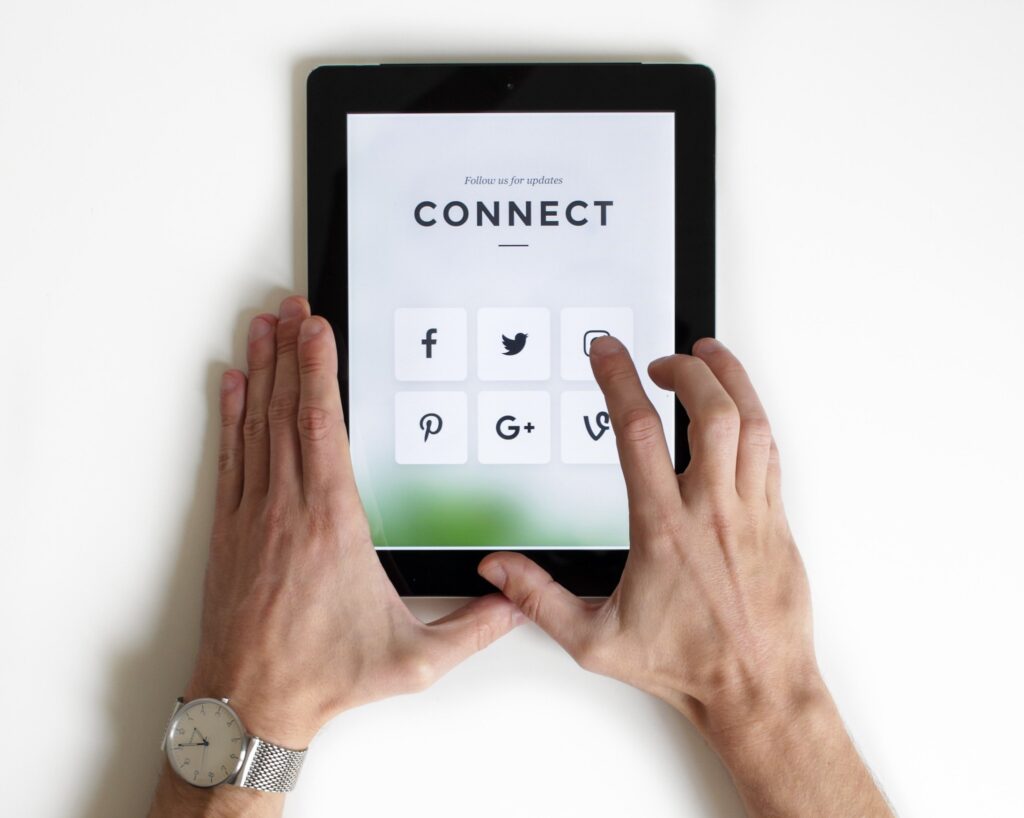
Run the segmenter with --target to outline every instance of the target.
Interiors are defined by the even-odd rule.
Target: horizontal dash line
[[[530,245],[526,244],[498,244],[499,247],[527,247]]]

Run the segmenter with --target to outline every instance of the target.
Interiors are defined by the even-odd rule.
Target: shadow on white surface
[[[111,711],[106,723],[115,727],[109,758],[82,813],[83,818],[107,818],[111,816],[144,814],[164,760],[160,741],[175,700],[183,693],[193,664],[198,642],[204,572],[213,517],[219,434],[218,401],[220,377],[227,367],[238,365],[240,358],[231,364],[213,360],[207,367],[205,390],[208,409],[200,459],[197,465],[192,505],[183,516],[182,544],[163,590],[164,599],[149,640],[138,648],[112,659],[105,705]],[[235,316],[232,349],[244,350],[248,323],[257,313],[275,310],[287,292],[276,288],[257,301],[263,307],[246,309]]]
[[[106,722],[115,732],[106,764],[96,778],[95,788],[82,813],[83,818],[107,818],[111,816],[144,815],[164,760],[160,740],[175,699],[182,694],[194,659],[201,609],[202,585],[213,509],[219,425],[216,412],[216,397],[224,364],[212,364],[208,367],[206,389],[212,409],[205,429],[201,460],[196,472],[194,501],[184,517],[180,551],[164,589],[164,600],[150,638],[144,645],[110,660],[110,672],[104,706],[110,710]]]
[[[601,755],[613,769],[623,762],[623,754],[650,753],[652,757],[645,772],[652,781],[647,782],[626,776],[596,777],[583,789],[578,768],[556,785],[564,791],[555,796],[550,791],[552,780],[537,776],[536,764],[550,764],[551,749],[536,747],[536,758],[518,755],[518,769],[496,759],[490,774],[499,790],[513,780],[520,789],[536,789],[535,803],[555,803],[559,806],[548,814],[622,815],[623,803],[635,802],[635,808],[646,806],[645,793],[635,789],[652,782],[671,799],[674,790],[679,799],[670,814],[691,814],[713,818],[742,818],[747,815],[726,769],[697,731],[684,717],[662,701],[618,682],[588,673],[567,659],[566,663],[550,663],[550,653],[562,651],[538,627],[527,623],[525,633],[506,638],[487,649],[487,653],[509,652],[506,657],[480,655],[469,660],[475,665],[481,660],[504,679],[483,679],[479,667],[458,671],[459,681],[443,679],[437,683],[448,689],[430,691],[431,706],[446,708],[458,707],[458,698],[471,710],[479,704],[470,697],[453,695],[454,685],[472,683],[489,688],[493,682],[494,708],[500,714],[504,709],[503,694],[515,709],[513,689],[529,683],[538,670],[549,672],[549,701],[555,708],[547,711],[534,707],[532,714],[510,722],[505,714],[494,716],[478,726],[483,743],[497,730],[505,743],[517,746],[534,744],[576,747],[581,756]],[[455,599],[409,599],[409,607],[421,621],[433,621],[453,611],[463,601]],[[592,741],[597,734],[613,741],[617,734],[622,740],[621,746],[592,747],[579,744],[588,739],[565,735],[566,724],[578,724],[579,717],[598,726],[587,737]],[[560,703],[566,707],[567,684],[572,686],[575,708],[563,724],[555,717]],[[498,817],[521,814],[504,805],[495,805],[492,814]],[[628,731],[623,735],[621,707],[632,713]],[[452,775],[451,767],[442,762],[436,771],[439,776]],[[428,814],[464,814],[458,810],[444,810]],[[561,797],[574,803],[568,814]],[[607,724],[601,728],[600,714],[607,714]],[[541,700],[531,686],[531,699]],[[694,804],[700,808],[695,814],[688,811]],[[523,659],[534,667],[525,670]],[[567,676],[564,667],[573,665]]]

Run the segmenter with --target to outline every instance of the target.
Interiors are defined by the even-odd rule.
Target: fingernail
[[[301,324],[299,337],[301,341],[307,341],[320,333],[323,328],[323,322],[315,318],[308,318]]]
[[[249,332],[249,340],[252,341],[258,340],[268,334],[273,328],[273,324],[263,316],[258,316],[251,321]]]
[[[226,394],[234,390],[239,383],[234,371],[229,370],[222,373],[221,384],[221,390],[222,394]]]
[[[479,572],[483,578],[499,589],[503,589],[507,581],[507,573],[500,563],[496,562],[490,562],[480,566]]]
[[[669,360],[675,356],[670,355],[666,355],[658,358],[650,362],[649,366],[652,367],[659,365]]]
[[[717,339],[709,337],[698,339],[693,346],[693,354],[708,353],[724,347]]]
[[[304,313],[303,305],[300,299],[295,297],[289,297],[282,302],[280,310],[280,315],[282,320],[286,320],[299,317]]]
[[[601,336],[592,341],[589,349],[591,357],[605,357],[622,351],[624,347],[614,336]]]

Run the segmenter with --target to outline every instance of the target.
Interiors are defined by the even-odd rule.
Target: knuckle
[[[678,394],[685,383],[695,385],[704,382],[709,378],[715,378],[709,365],[699,357],[686,355],[677,355],[672,370],[672,380]]]
[[[271,398],[268,408],[267,416],[270,423],[276,425],[291,422],[296,416],[298,401],[298,394],[294,389],[276,390]]]
[[[241,413],[238,412],[228,411],[222,408],[220,415],[220,423],[222,428],[229,429],[238,425],[242,420]]]
[[[238,467],[240,461],[239,452],[235,447],[223,447],[218,454],[218,473],[222,475],[232,472]]]
[[[247,415],[243,423],[243,435],[246,440],[252,442],[260,439],[265,435],[267,428],[267,420],[262,414],[253,412]]]
[[[276,495],[269,495],[263,510],[263,526],[265,535],[271,537],[289,529],[291,513],[290,507],[283,497]]]
[[[262,372],[272,368],[275,362],[275,355],[272,340],[273,336],[270,335],[248,342],[247,351],[247,359],[250,375],[254,372]]]
[[[718,376],[720,380],[729,381],[747,380],[748,375],[743,365],[730,353],[723,349],[718,349],[711,354],[716,357],[721,357],[721,362],[716,365],[718,372]]]
[[[621,388],[632,384],[636,379],[634,371],[628,360],[624,360],[621,356],[614,355],[606,358],[598,358],[593,365],[598,373],[608,386]]]
[[[758,414],[743,419],[742,426],[745,435],[752,444],[760,446],[770,447],[772,442],[772,430],[769,421],[764,415]]]
[[[712,532],[716,535],[719,540],[724,542],[729,540],[736,526],[736,522],[731,511],[716,503],[712,505],[708,513],[708,526]]]
[[[672,362],[673,374],[677,381],[691,377],[695,371],[708,369],[707,364],[698,357],[684,354],[674,355]]]
[[[648,406],[638,406],[627,410],[621,414],[619,436],[625,440],[636,443],[650,442],[661,434],[661,422],[655,410]]]
[[[300,362],[299,367],[299,371],[300,375],[305,376],[315,375],[321,373],[324,369],[323,364],[320,360],[316,359],[303,358]]]
[[[333,418],[331,412],[319,406],[305,405],[299,408],[297,420],[299,432],[303,439],[310,441],[319,441],[325,438],[333,427]]]
[[[311,540],[316,541],[320,540],[333,541],[337,526],[336,518],[332,506],[319,503],[308,503],[306,507],[306,516],[308,532]]]
[[[279,361],[282,358],[295,355],[298,344],[297,327],[292,331],[284,331],[279,334],[277,340],[277,357]]]
[[[722,436],[733,435],[739,431],[740,423],[740,417],[736,406],[731,401],[717,400],[707,407],[701,414],[698,424],[704,432],[713,436]]]
[[[674,549],[687,540],[688,529],[684,521],[675,515],[660,515],[650,525],[650,529],[647,536],[655,547],[662,546]]]
[[[523,613],[531,620],[535,622],[539,621],[543,610],[543,602],[547,588],[551,581],[550,579],[545,583],[525,589],[521,594],[517,595],[516,603]]]
[[[299,362],[299,371],[301,375],[313,375],[322,372],[326,369],[326,362],[324,357],[319,350],[312,348],[312,344],[307,343],[300,349]]]

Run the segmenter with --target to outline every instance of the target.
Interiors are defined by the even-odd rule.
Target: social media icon
[[[435,336],[438,332],[437,328],[431,328],[426,331],[425,337],[419,342],[425,346],[425,357],[428,359],[432,358],[432,348],[437,342]]]
[[[518,308],[482,308],[477,311],[476,365],[478,377],[484,381],[544,381],[551,376],[551,317],[548,308]]]
[[[432,435],[438,434],[443,427],[443,419],[436,413],[425,413],[420,419],[419,424],[420,429],[424,432],[424,443]]]
[[[502,337],[502,343],[505,349],[503,355],[510,356],[516,355],[524,349],[528,335],[526,333],[520,332],[515,334],[513,338],[509,338],[503,334]]]
[[[477,394],[477,455],[481,464],[541,464],[550,462],[551,431],[550,393],[541,391],[483,391]],[[584,431],[578,433],[585,438]]]
[[[404,391],[395,393],[394,437],[395,441],[395,463],[402,465],[435,464],[465,464],[468,456],[468,397],[465,392],[433,391]]]
[[[598,390],[563,391],[560,397],[560,445],[562,462],[569,464],[614,464],[618,462],[615,434],[603,394]],[[574,353],[582,359],[577,347]]]
[[[604,434],[610,429],[610,418],[608,412],[604,411],[598,411],[594,417],[594,426],[591,425],[591,420],[589,415],[584,415],[584,422],[587,432],[593,441],[599,441]]]
[[[611,333],[606,330],[588,330],[584,333],[583,340],[583,346],[584,354],[589,357],[591,343],[598,337],[610,336]]]
[[[573,307],[560,310],[561,365],[560,370],[562,379],[572,381],[594,381],[590,356],[591,346],[598,338],[610,335],[619,340],[626,349],[633,351],[633,309],[626,307]],[[582,426],[579,420],[581,415],[577,414],[574,423]],[[578,428],[579,435],[583,435],[583,428]]]
[[[512,440],[519,436],[521,430],[528,434],[533,432],[536,427],[530,422],[522,426],[514,424],[517,418],[511,415],[505,415],[499,418],[495,426],[496,432],[498,436],[505,440]]]
[[[398,308],[394,314],[394,345],[395,379],[405,382],[446,381],[466,380],[468,368],[468,314],[464,308]],[[422,412],[413,419],[412,431],[416,431],[416,424]],[[451,419],[447,414],[442,413],[447,424]]]

